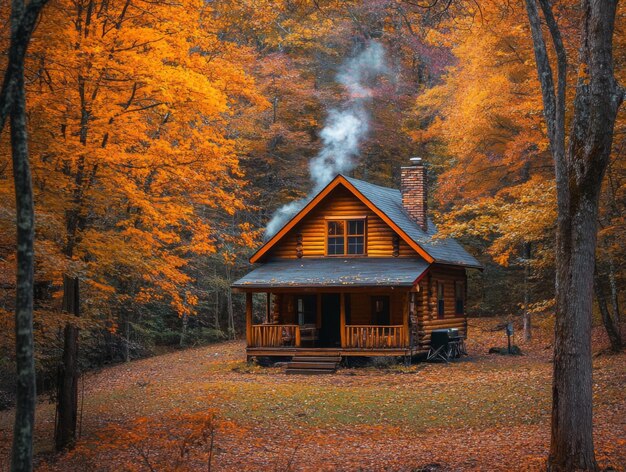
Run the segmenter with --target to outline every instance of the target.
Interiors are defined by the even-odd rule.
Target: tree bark
[[[215,291],[214,318],[214,326],[216,330],[221,331],[221,327],[219,309],[220,307],[219,292],[217,288]]]
[[[59,368],[57,384],[57,422],[55,426],[55,446],[58,451],[74,446],[76,436],[78,394],[78,344],[79,328],[67,322],[64,331],[64,345],[62,362]],[[80,316],[79,305],[79,284],[78,279],[64,275],[64,294],[62,310],[67,313],[71,313],[76,316]]]
[[[16,394],[16,408],[11,471],[32,471],[32,443],[36,395],[36,385],[34,361],[33,318],[34,252],[34,213],[31,176],[28,155],[25,98],[22,62],[16,76],[14,92],[14,101],[10,115],[11,131],[11,140],[16,201],[17,237],[17,266],[15,322],[16,362],[17,379]]]
[[[181,332],[179,340],[179,346],[180,348],[184,348],[186,346],[187,340],[188,322],[189,318],[187,313],[186,313],[182,315],[182,320]]]
[[[615,319],[619,332],[621,320],[621,316],[619,302],[619,293],[616,280],[614,263],[612,257],[609,260],[609,282],[611,294],[611,302]]]
[[[228,283],[228,287],[226,290],[226,298],[228,318],[228,324],[227,328],[228,332],[228,339],[235,339],[236,333],[234,323],[234,311],[232,293],[230,286],[232,282],[231,277],[231,267],[228,265],[226,265],[226,279]]]
[[[524,337],[525,341],[530,341],[532,337],[531,315],[530,310],[530,269],[531,249],[532,247],[530,242],[526,242],[524,245],[524,302],[523,325]]]
[[[526,0],[527,7],[551,150],[554,159],[557,191],[556,291],[556,310],[551,441],[548,469],[555,471],[597,470],[592,433],[592,390],[591,323],[599,196],[603,177],[609,161],[616,114],[625,94],[613,78],[612,41],[617,2],[613,0],[581,0],[581,16],[579,69],[568,150],[565,154],[565,100],[567,59],[559,30],[549,0]],[[544,38],[537,2],[541,7],[557,58],[557,85],[555,90],[553,74]]]
[[[605,294],[602,285],[600,276],[597,273],[594,279],[594,288],[599,309],[604,327],[607,333],[611,346],[611,350],[614,352],[620,352],[623,346],[619,323],[617,320],[617,316],[613,317],[610,312]]]
[[[24,61],[28,45],[41,11],[47,0],[33,0],[26,6],[23,0],[12,0],[11,9],[10,41],[7,64],[0,92],[0,133],[3,129],[7,119],[10,115],[12,161],[16,203],[16,247],[17,259],[16,283],[15,322],[16,376],[16,406],[11,458],[11,472],[26,472],[32,470],[33,441],[36,395],[36,383],[34,361],[33,318],[34,258],[34,209],[31,174],[29,161],[26,104],[24,80]]]
[[[76,406],[78,402],[78,373],[76,367],[76,360],[78,353],[78,328],[68,323],[65,327],[64,332],[64,346],[62,363],[59,368],[57,388],[57,419],[55,435],[55,446],[58,451],[73,447],[76,438],[77,410]]]

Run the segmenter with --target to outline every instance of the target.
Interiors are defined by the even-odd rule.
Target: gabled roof
[[[349,177],[343,177],[349,182],[366,198],[373,203],[390,219],[395,222],[410,239],[422,248],[438,263],[457,265],[469,267],[482,268],[482,265],[455,240],[451,238],[441,239],[432,237],[437,233],[437,229],[432,220],[428,219],[428,230],[425,231],[409,217],[402,205],[402,198],[399,190],[376,185]]]
[[[429,264],[422,259],[417,258],[317,258],[283,259],[273,260],[263,264],[232,284],[233,288],[251,288],[326,287],[350,286],[369,287],[390,287],[405,286],[409,287],[415,284],[428,269]]]
[[[481,264],[472,256],[464,250],[460,244],[452,239],[433,239],[437,231],[435,226],[429,219],[427,232],[423,231],[408,215],[402,205],[401,195],[399,190],[380,186],[339,174],[323,189],[306,203],[304,207],[274,235],[250,258],[250,262],[255,263],[265,254],[286,234],[299,222],[326,196],[337,186],[342,185],[350,191],[384,221],[412,248],[429,263],[437,263],[463,266],[467,267],[482,268]]]

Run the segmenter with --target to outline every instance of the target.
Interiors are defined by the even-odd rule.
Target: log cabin
[[[410,166],[401,168],[401,189],[386,188],[339,174],[321,191],[308,199],[304,207],[254,253],[249,261],[257,267],[232,285],[233,291],[246,293],[246,325],[247,357],[290,357],[294,359],[353,356],[414,356],[428,351],[432,329],[457,327],[462,336],[467,336],[467,318],[465,307],[468,269],[481,269],[481,264],[454,239],[435,238],[437,231],[428,215],[427,202],[426,169],[419,158],[412,158]],[[253,297],[255,293],[265,293],[263,314],[253,313]]]

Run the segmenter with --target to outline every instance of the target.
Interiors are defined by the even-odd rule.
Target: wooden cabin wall
[[[467,281],[464,269],[444,266],[434,266],[419,284],[420,290],[417,295],[417,313],[419,338],[417,347],[421,350],[427,350],[430,346],[431,330],[445,328],[458,328],[460,334],[467,336],[467,315],[457,316],[455,312],[455,282],[463,282],[466,288]],[[437,282],[444,282],[444,318],[438,318],[437,291]]]
[[[349,191],[343,187],[339,186],[328,195],[297,225],[280,240],[269,252],[266,258],[296,258],[297,238],[298,233],[302,235],[302,243],[303,257],[325,257],[326,221],[327,217],[367,216],[366,232],[367,256],[374,257],[393,257],[393,243],[395,232],[379,217]],[[417,253],[405,242],[399,237],[399,257],[415,257]]]
[[[371,298],[369,294],[363,293],[350,293],[350,319],[348,324],[355,325],[367,325],[371,324]]]
[[[296,301],[297,295],[293,294],[283,294],[281,302],[281,315],[280,324],[297,324],[296,305]]]
[[[379,292],[374,291],[366,293],[360,292],[350,294],[350,320],[348,324],[355,325],[368,325],[372,324],[372,296],[389,296],[390,310],[390,325],[399,325],[403,324],[403,314],[404,306],[407,302],[405,298],[405,293],[400,291],[388,292]]]

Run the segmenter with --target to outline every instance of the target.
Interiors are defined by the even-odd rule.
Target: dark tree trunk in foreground
[[[11,462],[11,472],[24,472],[32,470],[32,449],[36,393],[33,332],[34,238],[34,212],[31,175],[28,154],[28,143],[24,81],[24,61],[27,48],[41,10],[47,0],[32,0],[26,6],[22,0],[13,0],[11,6],[11,32],[7,66],[0,91],[0,133],[3,129],[6,121],[10,115],[12,160],[16,200],[17,258],[15,320],[16,364],[16,407]]]
[[[17,269],[16,292],[15,331],[17,378],[16,401],[16,412],[14,428],[14,438],[12,456],[12,470],[17,471],[32,470],[32,441],[36,395],[33,332],[34,213],[30,169],[28,159],[26,117],[23,76],[17,78],[14,93],[14,102],[10,116],[12,153],[16,200],[17,240]]]
[[[579,69],[568,150],[565,145],[565,97],[567,60],[560,33],[549,0],[526,0],[551,150],[554,159],[557,191],[556,292],[556,312],[551,442],[548,469],[554,471],[597,470],[592,433],[592,388],[591,323],[599,196],[603,178],[610,156],[615,120],[624,92],[617,84],[613,74],[612,41],[617,2],[609,0],[581,0],[581,10]],[[541,8],[557,58],[557,83],[556,88],[542,29],[538,3]]]
[[[62,362],[59,368],[57,382],[57,422],[55,426],[55,447],[59,451],[74,445],[76,438],[77,423],[78,387],[78,344],[79,328],[68,322],[64,330],[64,345]],[[64,288],[64,294],[62,310],[66,313],[70,313],[79,316],[79,280],[64,274],[63,284]]]

